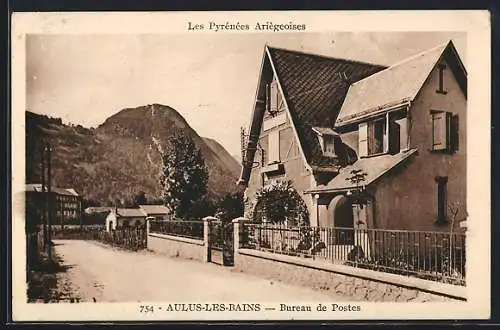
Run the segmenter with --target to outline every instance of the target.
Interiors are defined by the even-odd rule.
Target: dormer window
[[[358,149],[360,157],[374,156],[381,154],[396,154],[409,148],[408,121],[407,112],[404,108],[396,111],[389,112],[382,116],[360,123],[358,127],[359,131],[359,145]]]
[[[322,151],[324,156],[332,157],[336,157],[335,148],[335,139],[338,135],[333,129],[324,127],[313,127],[313,131],[317,134]]]

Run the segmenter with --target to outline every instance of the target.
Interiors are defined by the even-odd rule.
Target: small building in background
[[[82,216],[82,225],[99,225],[106,226],[106,219],[108,215],[115,207],[113,206],[92,206],[84,209]]]
[[[170,218],[170,212],[168,208],[166,206],[162,205],[140,205],[139,207],[145,214],[149,219],[160,220],[169,220]]]
[[[146,224],[146,214],[139,208],[114,208],[108,215],[106,218],[106,229],[109,233],[109,231],[118,229],[123,228],[127,228],[140,226]]]

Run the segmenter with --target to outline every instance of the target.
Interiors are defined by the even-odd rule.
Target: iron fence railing
[[[150,233],[156,233],[169,235],[188,238],[203,240],[204,236],[204,225],[203,221],[199,220],[150,220]]]
[[[465,233],[457,233],[371,229],[304,227],[286,227],[281,225],[265,224],[248,224],[243,224],[240,234],[240,241],[241,247],[267,251],[274,253],[285,254],[329,261],[355,267],[411,276],[459,285],[465,285]]]

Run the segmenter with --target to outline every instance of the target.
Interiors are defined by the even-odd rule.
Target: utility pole
[[[45,250],[47,247],[47,230],[46,215],[47,209],[45,189],[45,143],[43,140],[42,144],[41,153],[41,183],[42,187],[41,198],[41,220],[43,227],[43,249]]]
[[[47,220],[48,226],[48,242],[47,251],[49,260],[52,260],[51,238],[52,226],[51,228],[52,220],[53,212],[52,212],[54,204],[51,192],[51,153],[52,149],[50,143],[47,143],[46,147],[47,155],[47,172],[48,199],[49,203],[48,204],[48,222]]]

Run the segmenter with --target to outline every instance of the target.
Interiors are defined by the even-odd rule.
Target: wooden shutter
[[[401,144],[400,137],[400,125],[396,122],[390,119],[389,124],[389,130],[388,128],[389,133],[388,137],[389,151],[390,154],[394,154],[399,153]]]
[[[399,129],[399,134],[400,150],[404,150],[409,148],[409,144],[408,125],[408,119],[409,118],[405,117],[404,118],[396,120],[397,125],[398,123]]]
[[[366,123],[360,123],[359,126],[358,131],[359,129],[358,136],[358,149],[359,157],[364,157],[368,155],[368,124]]]
[[[459,149],[459,116],[457,115],[452,115],[450,121],[451,121],[450,126],[450,150],[453,152],[457,152]]]
[[[445,150],[447,147],[447,117],[445,112],[441,112],[437,113],[432,113],[432,133],[433,143],[432,150]]]
[[[274,81],[271,83],[270,98],[270,112],[273,113],[277,112],[278,108],[278,88],[276,80],[272,80]]]
[[[279,153],[280,149],[279,146],[279,131],[271,131],[269,134],[269,152],[268,163],[279,162],[280,160]]]

